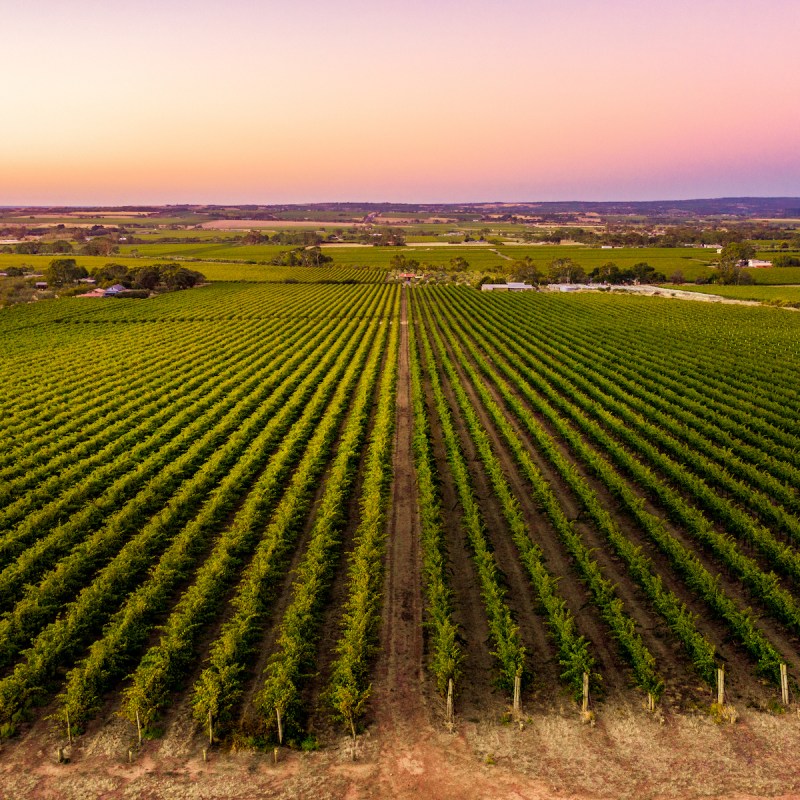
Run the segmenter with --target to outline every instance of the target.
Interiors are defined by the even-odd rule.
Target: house
[[[746,266],[752,268],[767,268],[773,266],[772,261],[767,260],[755,259],[748,259]]]
[[[37,281],[34,285],[35,290],[36,289],[43,290],[48,288],[48,283],[44,281]]]
[[[115,284],[110,287],[106,288],[104,292],[104,296],[108,297],[112,297],[126,290],[126,287],[120,284]]]
[[[88,292],[76,296],[76,297],[85,298],[101,298],[106,296],[105,291],[101,288],[96,288]]]

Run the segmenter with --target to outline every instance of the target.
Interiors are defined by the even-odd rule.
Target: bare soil
[[[212,751],[206,764],[202,757],[202,736],[195,736],[193,755],[178,757],[168,755],[169,736],[158,742],[147,742],[132,764],[127,761],[127,744],[121,740],[117,752],[75,751],[70,764],[56,763],[57,736],[31,734],[0,749],[0,788],[4,800],[52,800],[196,798],[202,800],[264,797],[351,800],[355,798],[401,798],[411,800],[478,798],[550,799],[639,798],[800,798],[800,775],[795,767],[800,740],[800,715],[796,712],[779,716],[743,710],[734,726],[717,726],[706,713],[667,715],[660,721],[636,707],[609,705],[600,710],[595,726],[581,725],[576,714],[547,714],[530,718],[522,730],[491,721],[459,722],[452,735],[439,726],[415,680],[407,688],[386,683],[387,695],[376,688],[375,702],[384,701],[373,725],[361,739],[354,762],[349,738],[332,741],[316,753],[281,750],[276,765],[272,753]]]

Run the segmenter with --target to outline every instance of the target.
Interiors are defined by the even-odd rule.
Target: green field
[[[800,305],[800,286],[794,285],[762,285],[740,286],[729,286],[715,285],[703,286],[681,285],[679,289],[701,293],[707,293],[735,299],[759,301],[773,304]]]
[[[286,267],[238,262],[206,262],[191,260],[184,265],[200,272],[210,281],[284,282],[288,280],[301,282],[342,281],[365,283],[383,282],[387,270],[376,268],[357,268],[350,265],[328,265],[321,267]],[[105,256],[87,256],[75,255],[75,259],[78,264],[85,267],[89,272],[110,262],[122,264],[128,267],[136,267],[169,260],[168,256],[155,257]],[[33,256],[0,254],[0,270],[10,266],[28,265],[43,273],[54,256]]]
[[[231,260],[252,260],[265,261],[274,258],[281,252],[292,249],[289,245],[246,245],[226,243],[194,243],[166,244],[159,243],[155,244],[144,244],[120,245],[120,255],[129,255],[132,251],[136,251],[140,257],[149,258],[179,257],[184,258]]]
[[[222,240],[232,239],[243,236],[245,232],[239,231],[209,230],[191,227],[186,229],[182,228],[173,230],[169,229],[163,229],[148,231],[135,231],[131,234],[138,239],[142,239],[146,242],[154,242],[160,239],[199,239],[204,241],[209,240],[210,243],[217,239]]]

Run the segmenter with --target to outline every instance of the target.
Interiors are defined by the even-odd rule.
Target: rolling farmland
[[[220,283],[139,302],[67,300],[13,307],[0,315],[3,343],[0,432],[0,732],[10,748],[33,733],[86,748],[111,728],[122,756],[145,738],[181,736],[185,747],[306,747],[397,725],[403,716],[456,725],[566,716],[577,726],[623,704],[640,716],[705,713],[718,698],[720,669],[725,677],[721,718],[734,709],[780,712],[783,664],[792,698],[800,672],[800,397],[797,386],[800,319],[785,311],[605,295],[485,294],[458,287]]]

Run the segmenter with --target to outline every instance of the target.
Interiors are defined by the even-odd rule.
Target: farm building
[[[513,283],[499,284],[483,284],[481,287],[481,291],[517,291],[534,290],[536,287],[524,283],[512,282]]]
[[[48,283],[44,281],[37,281],[34,285],[35,289],[47,289],[48,287]]]
[[[773,266],[772,261],[759,259],[748,259],[746,266],[750,268],[767,268]]]
[[[111,297],[120,293],[126,290],[126,287],[120,284],[115,284],[110,287],[106,288],[104,292],[104,296]]]

